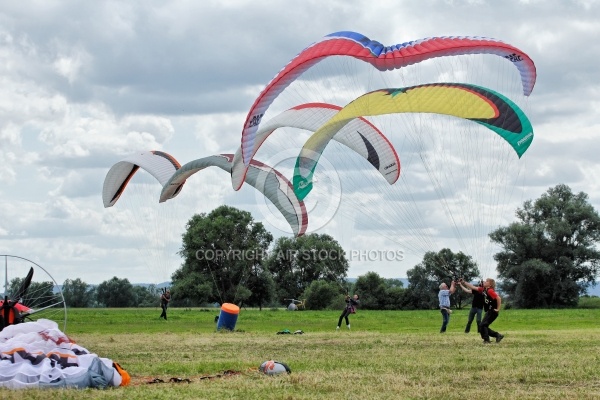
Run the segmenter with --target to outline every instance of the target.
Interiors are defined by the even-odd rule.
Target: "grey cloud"
[[[93,200],[109,167],[147,139],[184,163],[217,152],[234,152],[240,144],[241,127],[247,111],[262,88],[300,50],[327,33],[346,29],[358,31],[386,45],[437,35],[478,35],[497,38],[527,51],[537,64],[538,81],[525,109],[533,123],[537,138],[523,160],[526,165],[519,179],[509,175],[508,184],[516,184],[514,207],[562,182],[589,193],[593,204],[600,205],[600,189],[596,183],[598,132],[592,132],[597,120],[600,46],[594,40],[599,35],[600,6],[595,3],[555,0],[540,2],[512,0],[497,2],[382,1],[366,6],[364,1],[340,0],[271,3],[262,1],[227,3],[217,1],[129,2],[85,2],[65,0],[39,3],[7,2],[0,12],[0,39],[3,50],[0,77],[8,83],[0,108],[4,127],[10,127],[22,137],[0,151],[16,155],[15,182],[0,189],[2,199],[14,215],[3,219],[1,247],[23,245],[41,260],[48,256],[47,249],[70,260],[62,261],[77,278],[80,257],[104,272],[92,274],[98,282],[116,275],[125,277],[130,258],[123,254],[141,243],[136,239],[103,231],[117,223],[104,221],[106,212]],[[327,150],[346,196],[362,197],[385,194],[374,199],[396,209],[387,215],[376,209],[352,217],[345,211],[335,218],[355,218],[354,230],[369,235],[394,228],[390,220],[406,218],[409,211],[420,213],[413,224],[431,229],[432,240],[442,244],[452,242],[456,233],[445,220],[436,195],[415,159],[419,154],[414,143],[403,141],[402,126],[382,123],[399,149],[402,145],[403,191],[384,191],[367,163],[343,161],[343,155]],[[199,181],[190,181],[179,199],[188,212],[206,212],[223,203],[250,210],[257,219],[263,218],[257,210],[254,191],[233,192],[227,174],[217,174],[208,194]],[[302,145],[299,134],[282,134],[270,141],[258,158],[264,162],[278,152]],[[141,115],[163,117],[156,125],[128,127],[124,120]],[[107,128],[106,141],[94,142],[79,132],[92,132],[97,125],[87,123],[92,120]],[[461,182],[443,182],[448,198],[461,194]],[[390,82],[398,86],[417,78],[408,73],[394,75]],[[150,134],[127,141],[123,136],[132,131]],[[305,102],[317,94],[310,92],[289,101]],[[67,199],[70,203],[45,204],[52,198]],[[342,207],[357,205],[358,201],[342,199]],[[64,243],[73,243],[77,249],[63,250]],[[499,219],[513,219],[512,210]],[[69,144],[81,151],[70,153]]]

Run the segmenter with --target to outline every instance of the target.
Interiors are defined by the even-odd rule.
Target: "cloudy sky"
[[[600,56],[600,3],[595,1],[450,1],[360,1],[356,0],[274,1],[45,1],[4,2],[0,11],[0,253],[22,256],[42,265],[61,284],[66,278],[80,278],[89,283],[99,283],[115,276],[135,282],[163,282],[181,261],[174,255],[184,219],[226,203],[249,211],[277,237],[289,234],[273,212],[249,187],[235,193],[226,174],[216,169],[192,178],[169,210],[161,209],[151,216],[140,200],[123,198],[110,210],[103,207],[101,194],[104,177],[111,166],[134,151],[166,150],[182,163],[214,154],[236,152],[247,111],[268,81],[299,51],[328,33],[345,30],[357,31],[386,45],[435,36],[469,35],[497,38],[525,51],[536,63],[538,78],[533,94],[524,103],[536,134],[520,176],[516,205],[541,195],[551,186],[565,182],[575,191],[585,191],[596,208],[600,208],[600,169],[597,164],[600,134],[600,70],[596,67]],[[334,204],[308,204],[313,213],[308,230],[335,236],[349,252],[354,251],[349,277],[374,271],[385,277],[404,277],[418,260],[418,250],[453,244],[451,227],[428,206],[427,191],[413,191],[413,207],[435,219],[435,226],[425,226],[431,238],[405,243],[415,251],[401,261],[388,252],[407,250],[396,236],[377,227],[386,223],[405,224],[406,219],[393,213],[380,215],[363,204],[381,202],[380,192],[362,188],[369,180],[359,179],[350,186],[343,172],[361,165],[348,163],[330,166],[339,173],[322,175],[319,184],[340,188]],[[297,143],[278,138],[264,151],[271,162],[293,157]],[[490,224],[511,222],[513,212],[490,218]],[[375,255],[360,257],[360,251],[387,251],[382,260]],[[306,88],[302,100],[323,101],[310,98],[315,93]],[[486,266],[482,272],[493,275],[493,267]],[[307,138],[299,133],[293,139]]]

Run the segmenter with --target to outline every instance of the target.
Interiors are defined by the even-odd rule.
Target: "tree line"
[[[220,206],[211,212],[194,215],[187,223],[180,251],[184,263],[172,275],[172,306],[193,307],[226,302],[249,307],[279,307],[295,300],[303,301],[307,309],[341,308],[345,293],[360,293],[362,309],[438,309],[438,284],[460,277],[470,281],[482,279],[478,266],[469,255],[446,248],[425,253],[422,261],[407,271],[409,286],[405,288],[400,280],[383,278],[372,270],[351,283],[346,279],[349,266],[344,250],[332,236],[312,233],[298,238],[281,237],[273,242],[273,237],[260,222],[254,221],[250,213],[227,206]],[[590,203],[585,192],[573,193],[569,187],[561,184],[551,188],[535,201],[529,200],[516,210],[516,221],[507,226],[496,229],[488,237],[502,249],[495,256],[500,290],[508,306],[526,308],[575,307],[579,298],[598,277],[600,265],[600,216]],[[67,305],[74,307],[145,307],[158,305],[160,289],[153,286],[133,286],[128,280],[115,277],[93,288],[78,279],[64,281],[63,292]],[[452,304],[459,309],[470,303],[470,295],[458,290],[452,297]]]

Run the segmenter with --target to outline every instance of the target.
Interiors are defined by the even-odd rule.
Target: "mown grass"
[[[507,336],[502,343],[484,346],[476,333],[464,334],[468,310],[453,312],[447,334],[438,334],[442,318],[438,311],[360,311],[351,317],[352,330],[335,331],[339,311],[326,311],[242,310],[234,332],[216,332],[214,318],[219,310],[171,309],[168,321],[159,320],[160,309],[71,309],[68,314],[67,334],[90,351],[120,363],[132,376],[131,386],[104,390],[40,390],[14,391],[0,389],[0,398],[7,399],[122,399],[333,399],[453,399],[478,398],[511,399],[600,399],[600,309],[542,310],[504,310],[493,326]],[[256,371],[262,362],[270,359],[286,362],[293,371],[291,375],[270,377]],[[188,378],[192,383],[147,384],[152,378],[168,380],[172,377]],[[276,335],[281,329],[304,330],[303,335]],[[240,372],[230,376],[216,376],[227,370]]]

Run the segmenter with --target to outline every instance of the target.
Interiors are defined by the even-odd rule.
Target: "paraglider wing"
[[[140,152],[129,156],[113,165],[108,172],[105,178],[103,188],[103,199],[104,207],[112,207],[117,201],[125,189],[127,185],[139,168],[143,169],[152,175],[158,181],[160,185],[164,185],[180,166],[179,162],[169,154],[159,151],[150,151],[148,152]],[[179,188],[173,191],[172,196],[175,197],[179,192],[184,182],[182,182]]]
[[[246,176],[246,182],[264,194],[279,210],[284,216],[292,228],[295,236],[302,236],[306,231],[308,224],[308,215],[304,203],[296,198],[294,193],[292,184],[280,173],[276,170],[256,160],[253,160]]]
[[[246,175],[245,181],[257,189],[274,204],[287,220],[296,236],[300,236],[305,233],[308,223],[308,216],[303,202],[299,201],[294,194],[293,188],[290,182],[276,170],[253,159]],[[187,178],[199,171],[211,166],[215,166],[231,174],[231,169],[233,158],[233,154],[222,154],[206,157],[192,161],[182,166],[168,181],[164,186],[159,201],[163,202],[174,197],[173,194]]]
[[[81,388],[100,388],[125,386],[130,383],[131,376],[111,359],[102,357],[75,343],[66,335],[58,329],[58,325],[53,321],[41,319],[37,321],[8,326],[1,332],[0,349],[2,356],[0,364],[0,387],[12,389],[32,389],[59,388],[64,389]]]
[[[174,197],[174,194],[181,185],[181,183],[194,174],[206,168],[216,166],[227,172],[231,172],[231,162],[232,158],[227,155],[213,155],[189,162],[180,167],[176,172],[172,174],[163,187],[160,197],[159,202],[164,202]]]
[[[262,118],[273,101],[287,86],[304,72],[323,59],[332,56],[349,56],[371,64],[381,71],[396,69],[436,57],[453,56],[469,54],[490,54],[503,57],[513,63],[520,73],[524,93],[527,97],[533,89],[536,79],[535,65],[529,56],[517,48],[497,40],[489,38],[464,36],[456,37],[432,37],[390,46],[385,46],[359,33],[346,31],[330,34],[306,48],[288,63],[269,83],[259,95],[250,109],[244,124],[241,145],[244,165],[249,165],[256,143],[256,133]]]
[[[331,139],[341,128],[359,116],[371,116],[398,113],[432,113],[453,116],[469,120],[489,128],[510,144],[520,158],[533,141],[533,129],[530,122],[521,109],[509,99],[494,91],[476,85],[447,83],[436,83],[396,89],[382,89],[365,94],[347,105],[310,137],[303,147],[297,160],[293,180],[294,190],[298,198],[303,200],[312,188],[312,177],[320,156]]]
[[[379,129],[363,118],[357,118],[338,131],[332,138],[353,150],[371,163],[384,177],[391,184],[395,183],[400,173],[400,161],[397,154],[392,145]],[[335,105],[323,103],[306,103],[294,107],[280,114],[261,125],[256,134],[255,146],[250,156],[252,160],[262,144],[277,128],[290,127],[308,130],[313,132],[319,129],[322,125],[333,117],[342,108]],[[239,190],[243,183],[248,168],[243,161],[241,147],[234,156],[231,174],[232,178],[232,184],[235,190]]]

